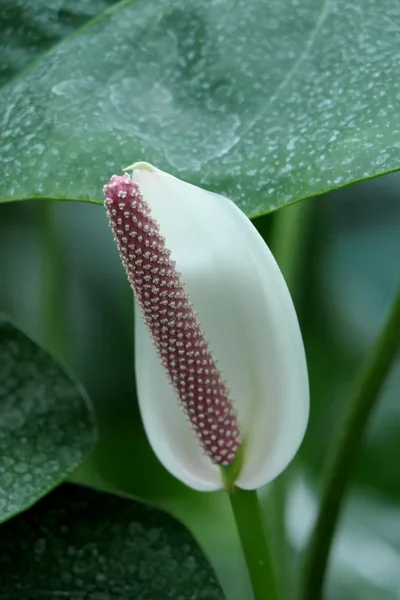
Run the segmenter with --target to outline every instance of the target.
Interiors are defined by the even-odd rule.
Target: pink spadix
[[[227,466],[232,462],[240,443],[239,428],[235,411],[226,386],[219,371],[175,264],[157,223],[152,216],[150,207],[144,200],[138,184],[127,175],[113,176],[104,189],[109,220],[125,271],[155,346],[177,396],[204,451],[216,465]]]

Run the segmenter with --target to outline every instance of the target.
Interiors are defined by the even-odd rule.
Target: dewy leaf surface
[[[101,185],[121,167],[143,158],[185,179],[231,196],[251,216],[273,210],[289,202],[400,168],[400,129],[398,115],[400,88],[398,66],[400,59],[400,3],[396,0],[272,0],[267,3],[263,0],[137,0],[123,2],[55,48],[39,63],[0,93],[2,143],[0,153],[3,175],[0,185],[0,198],[7,200],[37,197],[102,201]]]
[[[179,522],[159,510],[135,501],[70,485],[63,485],[23,515],[0,527],[0,599],[20,598],[34,600],[52,599],[95,600],[223,600],[223,595],[214,573],[195,541]]]
[[[0,522],[27,508],[66,478],[82,461],[93,446],[95,438],[92,414],[85,393],[50,356],[11,324],[0,318]]]

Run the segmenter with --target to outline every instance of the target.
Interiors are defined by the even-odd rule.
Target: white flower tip
[[[125,168],[120,169],[124,172],[129,171],[139,171],[143,170],[151,172],[156,172],[159,170],[158,169],[149,163],[144,161],[135,162],[135,163]]]

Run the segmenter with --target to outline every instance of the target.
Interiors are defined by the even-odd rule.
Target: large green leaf
[[[52,358],[12,325],[0,318],[0,522],[28,507],[66,478],[82,461],[93,446],[95,438],[92,415],[85,393]]]
[[[143,600],[222,600],[223,594],[212,570],[191,535],[173,518],[155,508],[136,502],[70,485],[64,485],[23,515],[0,527],[0,598],[28,598],[32,600],[71,598],[75,600],[91,599],[102,600],[132,599]]]
[[[0,153],[3,175],[0,185],[0,198],[7,200],[37,197],[102,201],[101,186],[115,170],[138,159],[145,159],[188,180],[230,195],[250,215],[272,210],[283,204],[399,168],[399,126],[398,115],[400,43],[400,5],[398,0],[303,0],[252,0],[221,0],[211,3],[206,0],[137,0],[122,2],[55,48],[38,64],[0,93],[2,139]]]

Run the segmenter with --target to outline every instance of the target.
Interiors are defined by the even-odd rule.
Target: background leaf
[[[36,59],[45,51],[49,49],[63,38],[103,11],[108,5],[112,4],[112,0],[54,0],[50,2],[46,0],[36,0],[32,3],[28,0],[0,0],[1,13],[0,32],[0,54],[2,58],[0,65],[0,86]]]
[[[70,485],[64,485],[23,515],[0,527],[2,542],[0,549],[0,598],[20,597],[41,600],[45,597],[56,599],[65,598],[106,600],[127,598],[146,600],[223,600],[222,592],[213,572],[191,535],[173,518],[155,508],[140,503]]]
[[[0,197],[5,200],[39,197],[102,201],[101,186],[113,172],[137,159],[145,159],[188,180],[230,195],[250,215],[266,212],[293,201],[399,168],[399,130],[397,109],[400,81],[397,75],[400,52],[400,31],[394,24],[400,19],[400,6],[397,0],[358,0],[309,0],[299,3],[294,0],[260,0],[231,2],[222,0],[212,3],[202,0],[142,0],[117,4],[106,14],[60,44],[30,71],[5,88],[0,96],[2,140],[0,154],[4,175],[0,184]]]
[[[0,318],[0,522],[28,507],[66,478],[82,461],[93,446],[95,437],[91,410],[85,393],[52,358],[12,325]]]

